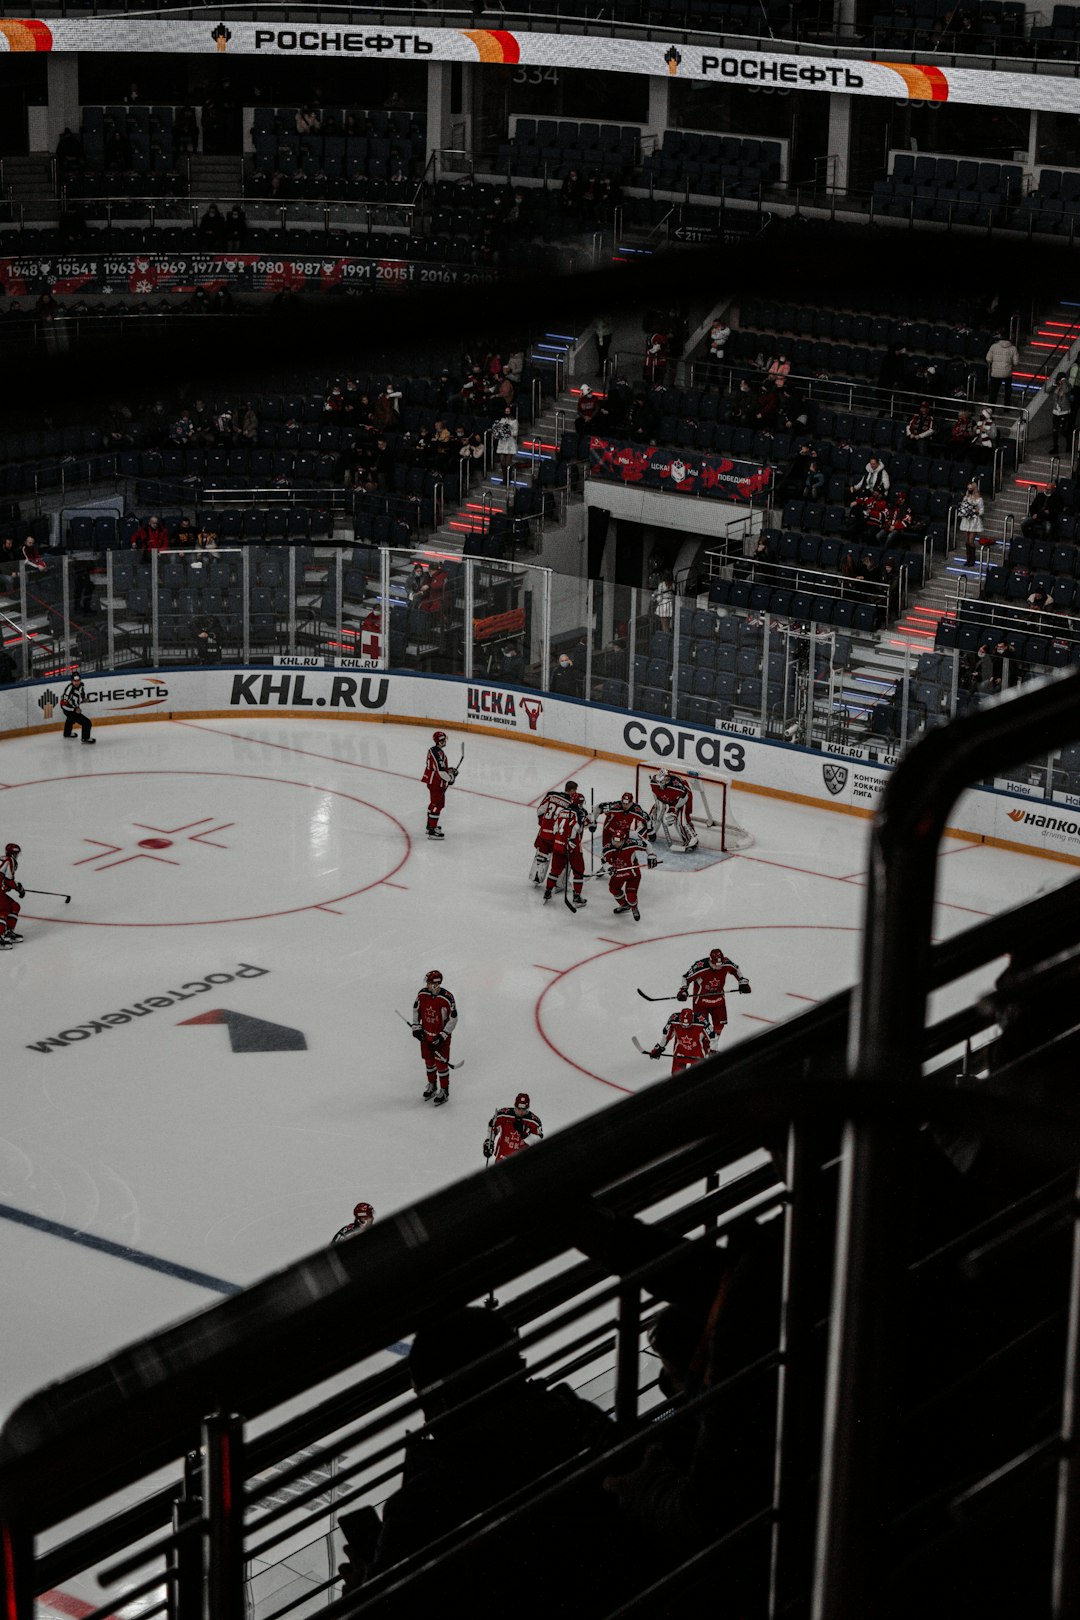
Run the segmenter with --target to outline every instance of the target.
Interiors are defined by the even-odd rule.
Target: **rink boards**
[[[237,669],[233,667],[86,677],[84,710],[97,725],[187,717],[267,716],[435,724],[454,730],[473,730],[619,762],[646,759],[727,776],[739,792],[764,794],[856,816],[872,815],[894,759],[884,748],[856,747],[836,755],[745,734],[736,726],[709,729],[520,688],[488,685],[461,678],[314,668]],[[1050,802],[1011,783],[974,788],[963,795],[952,816],[948,833],[1080,865],[1080,797],[1058,794]],[[58,694],[64,681],[28,683],[0,691],[0,738],[62,728]],[[738,810],[738,818],[752,828],[752,811]]]

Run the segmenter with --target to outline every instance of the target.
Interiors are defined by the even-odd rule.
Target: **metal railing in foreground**
[[[665,1450],[686,1510],[662,1538],[630,1491],[622,1508],[651,1561],[635,1596],[613,1586],[578,1614],[648,1615],[732,1579],[755,1612],[778,1617],[812,1590],[811,1534],[817,1507],[827,1282],[834,1230],[847,1231],[850,1187],[836,1176],[837,1121],[852,1118],[846,1132],[887,1129],[907,1173],[891,1182],[900,1252],[878,1253],[860,1302],[867,1311],[893,1292],[934,1336],[939,1358],[905,1365],[890,1393],[908,1435],[891,1459],[897,1479],[873,1498],[889,1525],[855,1607],[825,1597],[815,1613],[892,1615],[949,1548],[966,1573],[972,1520],[958,1534],[951,1503],[981,1484],[993,1495],[1018,1450],[1039,1449],[1037,1501],[1025,1478],[1021,1515],[1044,1514],[1073,1358],[1065,1354],[1064,1319],[1078,1292],[1066,1266],[1036,1301],[1002,1294],[1002,1273],[1056,1255],[1070,1212],[1069,1166],[1080,1157],[1080,1117],[1070,1101],[1041,1110],[956,1071],[996,1063],[985,1042],[1003,1019],[999,1003],[979,1000],[897,1037],[927,1070],[895,1080],[842,1079],[849,999],[845,993],[672,1081],[604,1110],[602,1154],[594,1118],[564,1130],[513,1164],[471,1177],[380,1223],[361,1240],[330,1248],[22,1403],[0,1435],[0,1597],[11,1620],[29,1620],[35,1594],[102,1574],[102,1613],[240,1620],[249,1563],[284,1563],[337,1526],[340,1512],[382,1502],[400,1477],[415,1478],[419,1418],[403,1366],[371,1363],[382,1349],[415,1331],[437,1335],[447,1312],[498,1290],[537,1383],[567,1379],[597,1403],[600,1440],[572,1448],[554,1472],[469,1512],[467,1523],[337,1598],[339,1550],[326,1558],[327,1575],[255,1613],[400,1613],[433,1576],[451,1590],[552,1507],[642,1466],[642,1442]],[[1076,956],[1076,883],[919,953],[901,1009],[1012,951],[1035,961]],[[946,1148],[972,1136],[990,1158],[1026,1160],[992,1198],[926,1181],[927,1119]],[[696,1383],[669,1341],[664,1355],[684,1390],[664,1396],[646,1353],[667,1308],[716,1317],[706,1375]],[[1048,725],[1048,741],[1076,734],[1078,677],[1017,705],[1017,724]],[[1033,1341],[1041,1354],[1039,1389],[985,1440]],[[521,1388],[502,1357],[470,1397],[485,1418]],[[986,1310],[995,1333],[976,1355],[940,1302],[958,1291],[957,1313]],[[1015,1537],[1016,1555],[1033,1592],[1050,1586],[1036,1540]],[[825,1563],[864,1569],[852,1525],[839,1523]],[[912,1232],[902,1193],[921,1199],[923,1225]],[[940,1401],[965,1418],[942,1430]],[[996,1518],[974,1514],[986,1537],[996,1535]],[[155,1487],[145,1502],[130,1499],[141,1480]]]

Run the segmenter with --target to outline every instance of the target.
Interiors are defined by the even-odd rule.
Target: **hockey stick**
[[[71,899],[71,895],[62,894],[58,891],[43,891],[29,888],[25,888],[24,892],[28,894],[32,893],[43,895],[50,895],[56,897],[62,898],[65,904],[70,904]]]
[[[571,912],[576,915],[576,908],[572,903],[569,896],[570,872],[569,861],[565,869],[563,895],[564,903]]]
[[[452,1070],[460,1069],[464,1064],[464,1059],[454,1063],[447,1061],[447,1067]],[[414,1027],[411,1020],[406,1017],[399,1010],[394,1009],[397,1015],[408,1025],[411,1030]]]
[[[652,1057],[651,1051],[643,1046],[635,1035],[631,1037],[633,1045],[643,1055],[647,1057]]]
[[[661,1002],[681,999],[677,995],[658,997],[649,995],[638,987],[637,991],[638,995],[647,1001],[654,1002]]]

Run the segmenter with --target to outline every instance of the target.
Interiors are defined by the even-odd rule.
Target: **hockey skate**
[[[551,897],[553,891],[549,888],[545,888],[543,896],[543,900],[545,903],[549,901]]]
[[[640,913],[637,907],[635,906],[631,908],[633,918],[636,922],[640,920]]]
[[[626,903],[615,906],[613,914],[617,916],[623,914],[631,908]]]
[[[5,950],[12,949],[13,947],[12,941],[6,935],[0,938],[0,950]]]
[[[8,931],[5,937],[8,942],[12,944],[22,942],[24,938],[23,934],[13,931]]]
[[[437,826],[433,828],[429,827],[427,833],[428,838],[442,840],[445,836],[444,832]]]
[[[437,1085],[434,1081],[428,1084],[423,1093],[423,1100],[428,1101],[434,1097],[438,1089]]]
[[[579,892],[574,892],[572,896],[572,900],[575,907],[584,907],[587,903],[587,898]]]
[[[433,1100],[433,1106],[438,1106],[447,1102],[449,1094],[448,1087],[439,1089]]]

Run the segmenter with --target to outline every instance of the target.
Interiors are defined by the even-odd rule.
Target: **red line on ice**
[[[346,766],[392,776],[419,784],[419,775],[346,759],[312,750],[225,730],[191,721],[176,719],[174,724],[220,736],[316,758]],[[455,792],[488,799],[522,808],[529,807],[525,802],[506,798],[502,796],[466,787],[458,787],[455,783]]]
[[[74,1620],[83,1620],[87,1616],[95,1612],[98,1606],[63,1591],[51,1589],[43,1592],[39,1595],[38,1601]]]
[[[564,978],[578,969],[617,951],[674,940],[708,935],[715,936],[718,930],[710,928],[690,930],[658,936],[644,937],[612,945],[611,949],[584,958],[559,971],[541,991],[534,1005],[534,1021],[537,1032],[548,1047],[559,1059],[585,1076],[609,1087],[630,1094],[634,1094],[630,1088],[596,1074],[566,1055],[545,1032],[542,1020],[543,1003],[549,991]],[[808,924],[758,924],[727,926],[724,930],[726,934],[763,931],[819,931],[860,932],[857,927],[850,925],[812,923]],[[776,1022],[762,1017],[758,1021],[769,1023]]]
[[[580,774],[598,761],[594,757],[583,758],[582,763],[567,767],[556,783],[545,789],[527,804],[531,809],[540,803],[547,793],[555,791],[561,791],[567,781]]]
[[[770,860],[763,857],[740,853],[740,859],[804,875],[814,876],[828,881],[849,884],[854,880],[862,878],[865,874],[851,874],[840,876],[786,863]],[[979,916],[987,917],[995,914],[955,903],[938,900],[936,904],[947,909],[953,909]]]
[[[249,773],[179,768],[118,771],[95,771],[93,780],[110,777],[191,775],[196,776],[215,776],[293,786],[342,798],[382,815],[396,827],[404,839],[405,851],[401,858],[385,877],[379,877],[353,891],[331,897],[330,902],[314,902],[264,913],[239,917],[149,922],[123,922],[61,917],[44,917],[24,911],[24,915],[35,921],[72,926],[135,928],[204,926],[270,919],[297,914],[358,896],[385,882],[403,868],[411,855],[411,840],[405,825],[384,808],[337,789],[332,789],[313,783]],[[9,785],[13,788],[52,784],[66,780],[88,780],[82,776],[67,775],[33,780]]]

